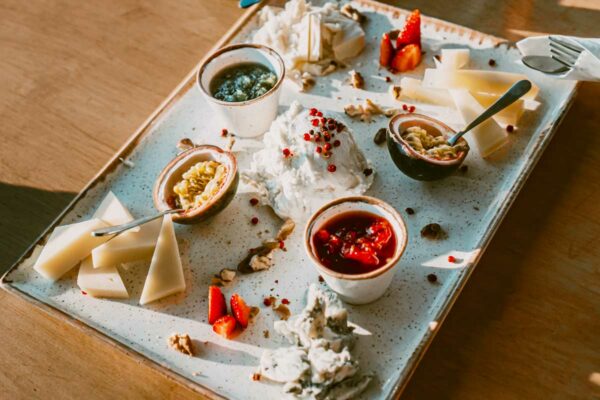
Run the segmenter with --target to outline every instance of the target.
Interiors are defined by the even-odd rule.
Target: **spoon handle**
[[[527,93],[531,89],[532,85],[530,81],[526,80],[521,80],[516,83],[494,103],[461,131],[456,134],[448,140],[448,144],[452,146],[466,133],[494,115],[510,105]]]
[[[137,219],[124,224],[113,226],[108,227],[99,229],[92,232],[92,236],[97,237],[101,237],[101,236],[118,234],[135,227],[144,224],[160,217],[166,214],[176,213],[184,211],[183,209],[171,209],[169,210],[163,211],[157,214]]]

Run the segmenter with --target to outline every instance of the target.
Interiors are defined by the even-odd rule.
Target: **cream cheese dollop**
[[[339,132],[335,130],[330,142],[310,140],[305,140],[304,134],[318,129],[310,122],[317,117],[310,115],[309,109],[304,109],[298,102],[294,102],[287,111],[279,116],[273,123],[263,139],[263,148],[254,154],[249,169],[242,172],[242,179],[256,190],[264,202],[272,206],[276,213],[283,218],[291,218],[297,221],[305,220],[322,205],[338,197],[363,194],[370,186],[373,180],[372,166],[358,147],[351,132],[345,126]],[[332,146],[330,157],[317,152],[317,147],[323,148],[326,142]],[[283,154],[286,149],[291,153],[288,157]],[[331,165],[335,166],[335,171],[331,172]]]

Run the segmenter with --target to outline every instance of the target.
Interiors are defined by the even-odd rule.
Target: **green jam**
[[[210,83],[210,90],[214,98],[228,102],[240,102],[254,99],[263,95],[273,88],[277,82],[277,75],[267,67],[258,63],[241,63],[230,66],[222,70],[214,77]]]

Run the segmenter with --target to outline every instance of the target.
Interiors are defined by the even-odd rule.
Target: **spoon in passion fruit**
[[[201,222],[221,212],[233,199],[236,193],[239,181],[236,157],[230,152],[213,145],[198,145],[184,151],[174,158],[162,171],[156,181],[153,192],[153,199],[155,207],[160,213],[131,221],[125,224],[103,228],[92,232],[93,236],[115,235],[158,218],[167,214],[173,214],[172,218],[174,222],[182,224],[193,224]],[[176,207],[173,200],[176,196],[173,188],[182,180],[184,173],[189,172],[190,168],[204,161],[213,161],[225,167],[225,173],[222,182],[217,189],[206,201],[199,205],[187,208]]]

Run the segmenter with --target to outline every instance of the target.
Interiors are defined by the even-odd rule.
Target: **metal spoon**
[[[97,237],[108,235],[112,235],[119,234],[125,231],[135,227],[146,223],[156,219],[166,214],[178,213],[186,210],[183,209],[172,209],[164,211],[157,214],[137,219],[124,224],[113,226],[108,227],[96,230],[92,232],[92,236]]]
[[[532,85],[530,81],[526,80],[521,80],[515,84],[494,103],[461,131],[457,133],[448,140],[449,146],[454,146],[459,139],[466,133],[505,108],[510,105],[523,96],[531,89]]]

